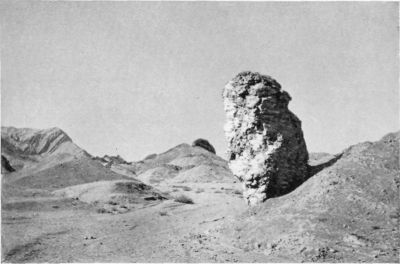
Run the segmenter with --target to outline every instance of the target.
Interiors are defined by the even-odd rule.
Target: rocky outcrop
[[[1,159],[1,173],[3,174],[15,171],[15,170],[10,164],[6,157],[5,158],[2,154]]]
[[[97,157],[92,157],[93,160],[96,160],[100,162],[106,167],[110,168],[113,165],[130,165],[131,163],[123,159],[120,155],[114,156],[112,156],[106,155],[102,157],[96,156]]]
[[[39,155],[47,153],[52,153],[61,145],[65,142],[71,142],[70,138],[65,132],[58,128],[53,128],[49,129],[41,130],[26,128],[2,127],[2,140],[5,141],[6,145],[10,147],[14,148],[14,151],[28,155]]]
[[[192,147],[197,147],[195,146],[203,148],[211,152],[212,153],[216,154],[215,148],[210,144],[207,140],[199,138],[200,139],[195,140],[192,144]]]
[[[282,90],[280,84],[271,77],[251,72],[242,72],[226,85],[223,93],[224,103],[227,119],[224,129],[229,144],[228,151],[229,165],[234,175],[244,182],[244,197],[250,206],[264,201],[269,198],[282,195],[292,190],[304,181],[307,176],[307,168],[308,154],[301,127],[301,122],[288,108],[288,104],[291,98],[287,92]]]
[[[1,127],[1,153],[9,162],[12,167],[17,171],[24,169],[32,172],[32,167],[43,161],[42,165],[45,167],[51,166],[51,164],[73,159],[75,157],[89,156],[88,153],[76,145],[64,131],[58,128],[42,129],[21,128],[9,127]]]

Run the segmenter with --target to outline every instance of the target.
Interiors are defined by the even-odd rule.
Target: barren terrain
[[[398,222],[399,218],[398,199],[399,178],[398,169],[399,133],[392,133],[377,142],[368,142],[355,145],[337,156],[321,153],[310,156],[311,174],[309,179],[294,191],[286,195],[268,200],[264,204],[251,208],[247,206],[242,196],[242,185],[230,173],[223,159],[204,149],[184,144],[139,162],[106,164],[75,151],[71,153],[63,151],[61,163],[59,154],[55,163],[54,153],[22,155],[18,152],[18,160],[8,151],[5,156],[12,167],[14,159],[18,165],[25,164],[20,160],[30,158],[27,167],[4,173],[2,180],[2,260],[6,262],[294,262],[306,261],[351,262],[396,262],[398,258],[399,236]],[[124,175],[115,173],[119,170],[124,170]],[[56,164],[47,166],[49,160]]]

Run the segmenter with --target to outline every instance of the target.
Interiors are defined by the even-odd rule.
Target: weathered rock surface
[[[227,119],[224,129],[229,145],[228,149],[229,165],[234,175],[244,182],[244,197],[250,206],[264,201],[269,198],[285,194],[292,190],[304,181],[307,177],[308,167],[307,168],[308,154],[301,127],[301,121],[288,108],[288,104],[291,98],[287,92],[282,90],[280,84],[271,77],[251,72],[242,72],[226,85],[223,93],[224,103]]]
[[[207,140],[199,138],[200,139],[195,140],[192,144],[192,147],[201,147],[211,152],[212,153],[216,154],[215,148],[210,144]]]
[[[3,174],[15,171],[15,170],[10,164],[6,157],[5,158],[2,154],[1,159],[1,173]]]
[[[65,132],[58,128],[51,128],[42,130],[27,128],[2,127],[2,144],[2,148],[7,148],[7,150],[11,150],[18,153],[28,155],[41,155],[45,154],[52,153],[60,149],[60,147],[64,145],[63,143],[68,142],[73,142],[70,138]]]
[[[58,128],[42,129],[21,128],[9,127],[1,127],[1,150],[2,154],[9,162],[12,167],[17,171],[18,171],[23,169],[32,173],[32,168],[41,162],[47,167],[49,167],[64,160],[69,160],[73,157],[89,157],[88,153],[76,145],[64,131]]]

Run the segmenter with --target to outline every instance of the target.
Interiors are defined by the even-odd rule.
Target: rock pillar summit
[[[223,92],[224,104],[227,120],[224,128],[226,137],[229,145],[228,150],[229,166],[235,176],[243,182],[244,188],[243,195],[249,205],[256,205],[270,198],[288,193],[299,185],[306,179],[308,168],[307,164],[308,154],[301,127],[301,121],[288,108],[288,104],[291,98],[287,92],[282,90],[280,84],[271,77],[251,72],[242,72],[230,81],[225,87]]]

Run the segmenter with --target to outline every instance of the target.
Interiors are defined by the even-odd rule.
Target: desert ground
[[[110,1],[0,0],[1,63],[1,263],[199,263],[400,263],[400,154],[399,91],[399,1],[191,1]]]
[[[2,127],[2,237],[2,262],[295,262],[397,262],[399,243],[398,173],[399,133],[390,133],[377,142],[366,142],[350,147],[339,154],[311,153],[309,163],[312,172],[307,181],[290,193],[279,197],[269,199],[261,205],[249,207],[242,196],[242,183],[231,174],[225,160],[204,148],[187,144],[178,145],[163,153],[149,156],[138,162],[126,162],[120,157],[94,157],[82,150],[61,129],[45,130],[24,130]]]

